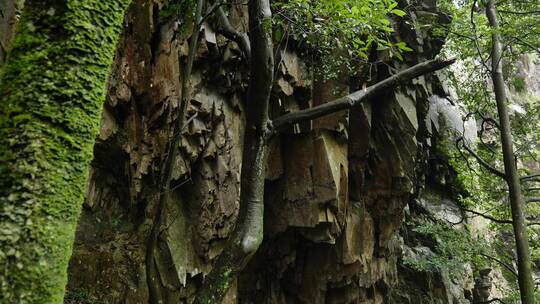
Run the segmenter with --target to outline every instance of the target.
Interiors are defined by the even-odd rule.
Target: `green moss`
[[[0,269],[0,303],[62,303],[67,276],[67,266],[71,253],[75,230],[84,194],[89,162],[92,157],[92,147],[98,130],[102,106],[105,96],[105,86],[122,25],[123,16],[130,0],[113,0],[109,1],[91,0],[28,1],[5,65],[0,73],[0,89],[2,101],[0,105]]]

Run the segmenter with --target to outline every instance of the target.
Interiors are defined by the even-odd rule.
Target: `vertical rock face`
[[[374,99],[360,107],[309,123],[303,123],[272,139],[267,166],[265,225],[265,239],[262,246],[240,277],[225,303],[414,303],[391,291],[410,276],[399,265],[405,243],[399,234],[408,205],[422,194],[428,172],[428,161],[434,151],[434,124],[430,116],[430,96],[444,93],[437,75],[429,75]],[[177,120],[175,110],[181,97],[179,91],[190,28],[190,20],[168,21],[161,17],[170,9],[157,1],[137,0],[128,15],[128,22],[110,80],[108,99],[104,111],[85,203],[70,269],[69,299],[94,299],[110,303],[146,303],[148,298],[144,265],[146,242],[157,205],[160,174],[172,126]],[[219,253],[235,222],[238,206],[243,120],[248,69],[237,46],[216,34],[210,23],[206,23],[190,80],[188,123],[182,130],[181,155],[176,159],[171,204],[166,207],[156,258],[160,286],[168,303],[188,303]],[[271,109],[274,116],[324,102],[336,95],[358,87],[313,79],[295,49],[282,50]],[[403,62],[385,60],[392,68],[380,65],[370,77],[371,82],[386,78],[390,72],[436,56],[443,42],[430,38],[430,32],[409,29],[407,24],[399,24],[398,35],[417,51]],[[448,21],[432,2],[412,6],[411,18],[423,23]],[[234,26],[244,31],[245,7],[232,8],[230,15]],[[411,273],[422,277],[417,282],[427,289],[438,288],[422,274]],[[443,300],[428,303],[463,303]],[[448,299],[447,295],[433,293],[435,297]]]

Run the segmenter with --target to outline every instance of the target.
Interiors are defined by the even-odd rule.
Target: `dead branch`
[[[481,213],[473,210],[462,207],[460,207],[463,211],[474,214],[474,215],[482,217],[496,223],[503,224],[512,224],[512,221],[510,220],[499,219],[489,215],[485,213]]]
[[[286,114],[273,120],[273,126],[275,130],[281,130],[288,126],[301,122],[314,119],[340,111],[349,109],[366,101],[371,97],[409,81],[419,76],[442,69],[454,63],[455,59],[435,59],[423,62],[398,73],[364,90],[356,91],[348,95],[332,101],[310,108]]]

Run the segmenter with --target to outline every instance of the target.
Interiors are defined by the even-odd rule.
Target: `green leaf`
[[[403,11],[399,9],[393,9],[391,12],[396,15],[400,17],[402,17],[406,15],[407,14]]]
[[[399,50],[409,52],[414,50],[410,48],[403,42],[399,42],[395,44],[394,44]]]

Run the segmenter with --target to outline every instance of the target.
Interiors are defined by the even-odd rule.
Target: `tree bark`
[[[248,3],[251,52],[249,85],[242,162],[240,193],[240,209],[236,226],[228,242],[204,282],[195,299],[195,303],[205,304],[221,303],[231,284],[261,244],[263,237],[265,163],[267,143],[269,132],[268,108],[273,81],[274,61],[271,28],[271,12],[269,0],[253,0]]]
[[[0,267],[0,303],[62,303],[67,276],[67,266],[71,254],[76,225],[84,196],[89,163],[92,158],[93,146],[99,125],[106,83],[123,23],[123,17],[130,0],[97,1],[99,0],[27,1],[5,64],[0,72]]]
[[[24,4],[23,0],[4,0],[0,2],[0,68],[3,64],[12,38],[17,21],[18,20],[17,15],[22,8]]]
[[[509,195],[512,214],[512,221],[515,237],[518,260],[518,279],[522,303],[527,304],[535,303],[534,296],[534,284],[532,276],[530,256],[527,233],[523,208],[523,200],[520,183],[520,179],[514,157],[513,144],[509,117],[506,104],[507,99],[504,80],[502,72],[502,54],[501,39],[495,3],[493,0],[488,0],[486,10],[486,12],[492,32],[492,57],[491,71],[501,130],[501,137],[506,179],[509,189]]]

